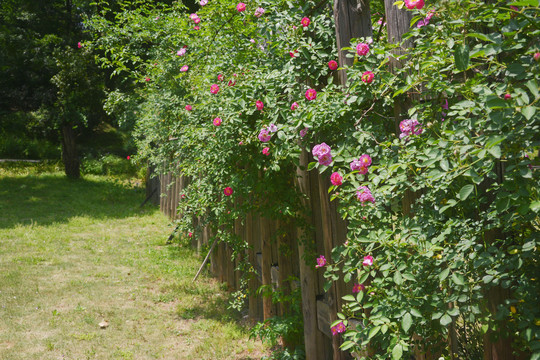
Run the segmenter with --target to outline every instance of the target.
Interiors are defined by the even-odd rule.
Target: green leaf
[[[507,4],[509,6],[515,6],[519,7],[523,6],[538,7],[540,2],[538,1],[540,0],[521,0],[523,1],[518,1]]]
[[[360,284],[365,282],[369,276],[369,272],[364,273],[361,277],[360,277],[358,281]]]
[[[534,249],[536,245],[536,242],[534,241],[530,241],[526,243],[525,243],[522,248],[522,251],[526,252],[530,251]]]
[[[379,332],[381,328],[381,326],[377,326],[373,327],[369,332],[368,335],[368,339],[370,339],[377,335],[378,331]]]
[[[394,274],[393,278],[394,282],[398,285],[402,285],[403,281],[401,274],[399,271],[396,271]]]
[[[407,312],[403,318],[401,324],[403,330],[407,333],[413,323],[413,320],[411,314]]]
[[[464,278],[461,274],[453,273],[451,277],[452,281],[457,285],[464,285],[465,282]]]
[[[317,163],[318,162],[310,162],[308,165],[308,166],[307,170],[310,171],[314,168],[316,167]]]
[[[496,41],[492,41],[494,40],[488,38],[485,34],[477,33],[469,33],[465,35],[468,37],[474,37],[484,41],[490,42],[494,42],[493,43]]]
[[[485,145],[485,147],[489,149],[490,148],[502,142],[505,138],[506,137],[495,135],[489,137]]]
[[[397,360],[402,358],[403,352],[403,348],[401,344],[402,343],[399,343],[395,345],[392,351],[392,360]]]
[[[539,96],[538,86],[535,80],[533,79],[531,79],[525,84],[535,98]]]
[[[349,349],[355,345],[356,344],[352,341],[345,341],[341,346],[341,350],[343,350],[344,351]]]
[[[352,302],[356,301],[355,297],[354,296],[349,294],[350,295],[346,295],[341,298],[346,301]]]
[[[451,323],[452,321],[452,319],[447,313],[440,318],[440,324],[443,326],[445,326]]]
[[[462,44],[464,45],[457,46],[454,51],[454,57],[457,70],[464,71],[468,68],[469,62],[469,54],[470,50],[469,48],[466,44]]]
[[[500,158],[501,156],[501,148],[499,146],[495,146],[488,149],[488,152],[496,158]]]
[[[527,106],[523,108],[522,108],[521,112],[527,120],[529,120],[535,115],[536,111],[536,107],[534,106]]]
[[[331,287],[333,283],[332,281],[326,281],[323,286],[323,288],[325,292],[329,290]]]
[[[439,279],[441,282],[445,280],[448,277],[450,270],[451,269],[447,268],[443,270],[439,273]]]
[[[466,200],[473,191],[474,190],[474,186],[475,185],[469,184],[462,187],[459,192],[459,199],[462,201]]]

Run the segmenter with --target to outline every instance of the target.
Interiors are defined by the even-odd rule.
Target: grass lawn
[[[164,244],[173,227],[155,206],[138,207],[144,199],[144,190],[128,181],[90,175],[79,181],[68,181],[61,173],[39,170],[32,166],[6,169],[0,165],[0,360],[62,359],[258,359],[268,353],[260,342],[248,340],[247,330],[237,322],[236,316],[227,310],[226,293],[214,279],[203,274],[194,285],[191,281],[202,261],[191,249]],[[105,328],[99,327],[102,322],[109,324]]]

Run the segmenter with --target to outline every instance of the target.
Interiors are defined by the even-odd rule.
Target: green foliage
[[[270,295],[274,304],[280,304],[286,313],[281,316],[275,316],[263,322],[258,323],[250,330],[250,338],[260,338],[263,342],[278,350],[273,353],[272,359],[305,359],[303,347],[303,320],[301,308],[301,294],[299,286],[288,296],[279,290],[273,292],[269,294],[265,295],[264,287],[261,287],[260,292],[265,296]],[[289,279],[293,281],[298,279]]]
[[[326,62],[336,59],[335,34],[331,9],[309,1],[261,1],[266,14],[256,19],[252,3],[244,13],[237,12],[232,1],[212,1],[197,13],[202,20],[198,31],[181,5],[118,13],[113,23],[105,16],[91,21],[96,37],[93,46],[104,53],[98,60],[116,75],[126,75],[136,86],[133,93],[114,94],[108,100],[112,109],[127,101],[131,117],[136,114],[139,151],[163,171],[173,171],[192,177],[180,210],[183,214],[199,216],[222,232],[223,238],[239,251],[246,247],[233,235],[234,221],[251,212],[286,221],[300,221],[302,212],[301,196],[293,185],[300,152],[324,141],[332,147],[333,163],[327,167],[313,161],[308,168],[326,175],[336,171],[343,175],[343,185],[331,187],[329,197],[338,202],[341,216],[348,221],[348,244],[335,248],[325,276],[331,281],[343,275],[346,280],[365,284],[367,290],[347,298],[341,316],[348,327],[343,348],[360,350],[369,343],[374,359],[405,358],[413,352],[413,334],[421,337],[443,356],[450,354],[446,341],[451,325],[471,332],[470,338],[479,339],[484,334],[513,335],[514,347],[538,355],[537,300],[539,205],[537,160],[531,156],[539,150],[538,84],[540,64],[534,59],[539,31],[537,1],[515,3],[517,11],[504,2],[430,1],[423,10],[413,10],[412,28],[405,38],[415,44],[405,55],[395,56],[396,45],[387,43],[384,32],[365,57],[348,50],[356,63],[347,70],[348,86],[337,86]],[[423,132],[401,138],[393,107],[408,104],[401,116],[419,121]],[[350,170],[349,163],[367,153],[374,160],[366,176]],[[360,204],[355,193],[359,186],[369,186],[376,203]],[[278,126],[270,141],[262,144],[256,135],[271,124]],[[317,100],[307,101],[303,96],[308,88],[317,89]],[[365,70],[375,73],[374,81],[368,84],[360,80]],[[312,24],[303,29],[299,19],[309,15]],[[374,266],[363,266],[364,255],[374,257]],[[210,85],[219,84],[218,94],[210,94]],[[416,27],[432,11],[429,24]],[[466,356],[475,352],[465,346],[459,351]],[[225,186],[235,190],[231,197],[223,194]],[[211,123],[216,116],[224,120],[219,127]],[[175,53],[186,45],[187,54],[179,57]],[[254,105],[259,99],[265,106],[261,112]],[[351,47],[370,39],[354,39]],[[290,110],[293,101],[299,102],[298,110]],[[182,65],[189,65],[189,71],[180,72]],[[261,153],[268,146],[269,156]],[[298,133],[307,128],[306,137]],[[400,204],[405,197],[410,204]]]
[[[121,175],[129,177],[133,177],[137,175],[139,170],[135,162],[119,156],[109,154],[101,156],[97,159],[89,157],[83,158],[81,168],[83,174],[102,175]]]

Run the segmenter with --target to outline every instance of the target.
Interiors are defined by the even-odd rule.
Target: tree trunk
[[[72,127],[70,123],[62,124],[62,160],[64,164],[65,172],[66,176],[73,179],[80,179],[80,163],[78,157],[76,145],[76,139],[75,134]]]
[[[340,49],[351,46],[350,42],[352,38],[364,37],[368,37],[372,35],[372,29],[370,12],[369,1],[365,0],[334,0],[334,16],[336,27],[336,34],[339,62],[339,66],[352,66],[355,58],[347,58],[346,53]],[[346,84],[347,78],[345,70],[339,70],[338,75],[339,82],[342,86]]]

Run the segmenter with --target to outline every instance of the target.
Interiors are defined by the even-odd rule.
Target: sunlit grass
[[[164,244],[172,228],[167,219],[153,206],[138,207],[144,199],[144,191],[130,182],[97,176],[87,177],[79,181],[70,181],[59,172],[40,172],[27,169],[25,173],[0,171],[0,359],[256,359],[261,357],[264,350],[260,343],[249,341],[246,329],[239,324],[237,315],[227,311],[226,294],[215,280],[203,274],[196,283],[190,282],[202,261],[191,249]],[[102,329],[99,324],[105,320],[109,325]]]

